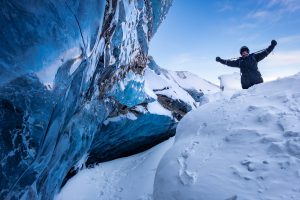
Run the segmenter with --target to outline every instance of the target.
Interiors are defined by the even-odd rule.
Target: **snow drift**
[[[228,199],[286,199],[300,199],[300,88],[300,74],[279,80],[254,86],[248,90],[238,91],[226,99],[226,95],[216,101],[204,105],[186,115],[178,125],[176,133],[175,143],[162,159],[157,170],[154,186],[154,199],[161,200],[207,199],[211,200]]]
[[[165,141],[146,151],[129,157],[121,158],[99,164],[89,169],[83,169],[65,185],[55,199],[56,200],[95,200],[99,199],[104,200],[152,200],[153,198],[152,191],[153,193],[153,186],[156,169],[161,158],[164,154],[171,146],[173,144],[174,138],[170,138],[169,140]]]

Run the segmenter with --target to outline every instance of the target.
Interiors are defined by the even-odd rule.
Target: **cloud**
[[[300,4],[299,0],[271,0],[264,6],[260,7],[260,10],[257,10],[249,12],[248,17],[249,19],[253,19],[263,21],[276,22],[282,19],[286,14],[290,14],[300,10]]]
[[[217,11],[221,12],[232,11],[233,10],[233,6],[229,4],[226,4],[222,5],[222,7]]]
[[[261,10],[257,11],[251,12],[247,15],[248,19],[252,19],[257,20],[261,22],[265,22],[266,21],[271,22],[275,22],[279,21],[282,17],[283,15],[282,11],[276,10]]]
[[[217,11],[220,12],[226,12],[233,11],[234,9],[234,5],[231,0],[225,0],[227,1],[222,0],[224,1],[218,1],[216,4],[217,7],[216,8]]]
[[[298,42],[300,41],[300,35],[293,35],[291,36],[283,37],[278,39],[278,42],[281,44],[293,43]]]
[[[263,10],[259,11],[253,12],[247,15],[249,16],[247,17],[251,18],[258,19],[270,17],[272,14],[272,13],[268,11],[264,11]]]
[[[269,8],[279,7],[280,8],[282,12],[287,13],[291,13],[299,10],[300,8],[299,0],[273,0],[269,1],[269,2],[267,6]]]
[[[252,23],[245,21],[247,22],[232,25],[228,26],[227,25],[225,31],[227,34],[234,35],[235,35],[237,40],[241,42],[252,40],[254,40],[261,35],[258,34],[260,33],[253,31],[256,30],[258,28],[258,24],[256,23]],[[244,33],[248,33],[251,32],[251,34],[246,34]]]
[[[272,53],[268,56],[272,58],[267,58],[264,62],[264,66],[269,67],[278,67],[293,66],[296,68],[298,68],[300,72],[300,50],[296,50],[294,51],[283,51]]]
[[[237,26],[236,27],[237,30],[246,29],[250,29],[258,27],[257,26],[257,24],[251,23],[243,23]]]
[[[296,50],[294,51],[275,51],[275,53],[270,55],[259,64],[259,68],[263,75],[263,77],[265,81],[269,81],[274,80],[278,78],[281,78],[293,75],[299,72],[300,72],[300,50]]]

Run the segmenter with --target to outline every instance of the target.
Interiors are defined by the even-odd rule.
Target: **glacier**
[[[196,77],[186,72],[170,72],[159,67],[148,53],[149,44],[172,4],[172,0],[93,0],[87,1],[77,0],[69,1],[54,0],[35,2],[37,1],[1,1],[0,22],[1,26],[0,43],[0,153],[1,157],[0,176],[1,199],[52,199],[62,186],[77,169],[81,160],[86,160],[87,166],[142,151],[174,135],[177,123],[187,112],[208,101],[204,94],[220,90],[216,86],[203,80],[198,88],[187,81]],[[154,84],[159,81],[161,85]]]

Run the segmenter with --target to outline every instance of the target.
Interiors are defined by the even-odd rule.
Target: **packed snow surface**
[[[225,95],[218,100],[204,105],[186,115],[178,125],[174,144],[159,163],[154,185],[154,199],[165,200],[173,199],[184,200],[205,200],[236,199],[251,200],[255,199],[276,200],[300,199],[300,86],[300,74],[288,78],[255,86],[247,90],[239,91],[229,97]]]
[[[98,199],[108,200],[113,199],[133,200],[137,199],[148,200],[152,199],[159,200],[240,200],[251,200],[255,199],[270,200],[300,200],[300,73],[294,76],[254,86],[247,90],[229,90],[208,96],[210,101],[187,114],[180,122],[176,130],[175,142],[171,139],[145,152],[133,156],[99,164],[95,168],[83,170],[68,182],[56,199],[58,200],[67,199],[89,200]]]
[[[172,138],[142,153],[125,158],[122,158],[107,162],[98,164],[98,165],[91,169],[85,169],[81,171],[65,185],[61,192],[56,196],[55,200],[106,200],[151,200],[152,198],[153,185],[156,169],[161,158],[174,142],[174,138]]]

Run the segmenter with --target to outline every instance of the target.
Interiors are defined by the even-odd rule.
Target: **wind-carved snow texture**
[[[188,73],[167,72],[154,66],[154,61],[148,57],[148,44],[170,8],[172,0],[120,0],[62,1],[56,0],[36,2],[23,2],[14,0],[1,2],[0,66],[1,134],[0,146],[1,150],[0,181],[0,199],[52,199],[54,194],[58,192],[68,172],[81,160],[87,157],[88,164],[108,160],[143,150],[173,135],[177,123],[187,111],[206,101],[202,94],[208,91],[217,90],[216,86],[203,81],[204,90],[190,86],[195,84],[188,83],[189,77],[196,78]],[[167,89],[156,87],[147,77],[150,73],[164,82]],[[176,92],[186,95],[183,99]]]
[[[223,199],[270,199],[274,200],[281,199],[300,199],[300,122],[300,92],[299,88],[300,80],[300,73],[294,76],[271,82],[257,85],[247,90],[234,92],[228,91],[223,92],[216,101],[208,103],[189,113],[182,119],[177,128],[174,144],[161,160],[157,170],[154,186],[154,199],[161,200],[178,199],[182,200],[189,199],[208,199],[212,200]]]

